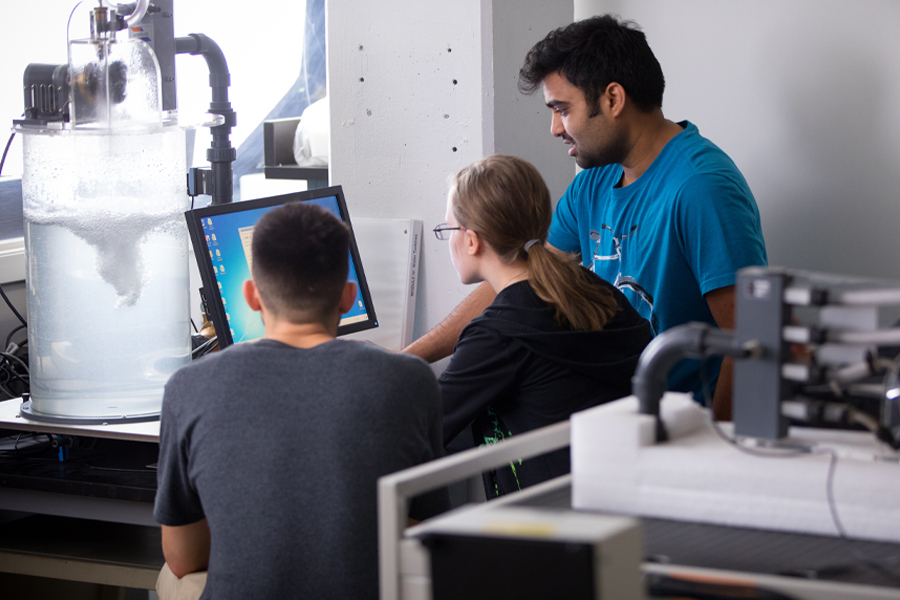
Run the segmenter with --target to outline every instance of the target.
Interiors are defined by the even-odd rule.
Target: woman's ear
[[[465,231],[466,249],[468,254],[474,256],[482,252],[483,248],[483,243],[476,232],[466,229]]]

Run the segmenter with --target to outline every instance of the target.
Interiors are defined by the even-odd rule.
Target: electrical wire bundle
[[[1,399],[7,399],[20,397],[29,391],[29,373],[27,363],[14,352],[19,348],[13,348],[7,347],[7,351],[0,353],[0,391],[7,397]]]
[[[0,286],[0,295],[21,324],[10,332],[7,337],[3,352],[0,352],[0,400],[18,397],[29,391],[29,371],[27,361],[27,340],[18,345],[13,343],[13,336],[18,332],[27,327],[27,323],[9,299]],[[15,136],[15,131],[10,136],[0,159],[0,175],[2,170],[11,145]]]
[[[19,458],[30,457],[50,458],[54,454],[53,459],[65,463],[69,458],[69,450],[90,450],[96,446],[97,440],[93,438],[85,438],[67,435],[32,432],[18,432],[0,438],[0,458]],[[47,457],[41,457],[44,453]]]
[[[0,438],[0,458],[11,457],[19,457],[32,456],[47,452],[53,449],[53,435],[44,433],[20,432]]]
[[[795,399],[781,403],[781,413],[795,423],[807,423],[821,427],[836,426],[840,428],[860,428],[872,432],[878,440],[896,450],[900,449],[900,405],[900,365],[897,358],[892,359],[869,353],[864,361],[835,370],[823,383],[803,386]],[[868,383],[873,378],[881,378],[879,383]],[[871,413],[880,413],[880,419]]]
[[[195,335],[194,338],[200,344],[195,346],[192,351],[192,359],[195,360],[219,348],[218,345],[217,335],[208,340],[199,335]]]
[[[27,339],[19,344],[14,343],[13,339],[16,333],[27,328],[27,324],[25,320],[9,299],[0,286],[0,295],[21,324],[12,330],[7,336],[4,349],[0,354],[0,400],[18,397],[29,391],[29,376],[27,348]]]
[[[27,340],[17,344],[12,341],[13,336],[26,326],[21,325],[11,331],[6,340],[5,350],[0,355],[0,400],[19,397],[24,393],[29,392],[29,376],[27,348]]]

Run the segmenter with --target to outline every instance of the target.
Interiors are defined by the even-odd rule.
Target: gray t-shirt
[[[212,544],[205,598],[355,598],[378,598],[376,478],[438,457],[442,454],[440,389],[427,363],[410,356],[393,354],[365,343],[335,340],[307,350],[268,340],[261,341],[238,345],[193,363],[174,374],[166,386],[162,412],[158,484],[154,516],[160,523],[173,526],[186,525],[205,518],[209,521]],[[445,509],[440,494],[418,506],[420,519]]]

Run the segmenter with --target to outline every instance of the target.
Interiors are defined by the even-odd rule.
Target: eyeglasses
[[[450,239],[450,232],[457,230],[464,230],[467,228],[460,226],[450,226],[446,223],[442,223],[435,227],[433,231],[437,239],[440,240],[445,241]]]

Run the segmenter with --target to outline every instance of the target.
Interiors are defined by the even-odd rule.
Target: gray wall
[[[678,0],[576,0],[576,19],[609,11],[640,23],[667,77],[664,112],[672,120],[690,119],[702,133],[728,152],[747,177],[759,204],[771,264],[824,271],[900,279],[900,234],[900,88],[900,3],[890,0],[841,1],[829,0]]]

